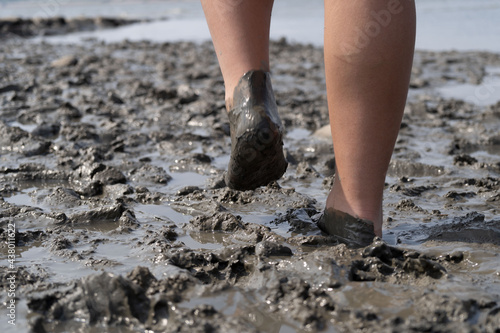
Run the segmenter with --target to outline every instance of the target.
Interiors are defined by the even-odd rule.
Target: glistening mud
[[[498,77],[500,55],[486,53],[416,52],[410,95],[387,180],[385,207],[384,238],[363,249],[352,250],[321,234],[314,222],[321,212],[332,180],[334,160],[330,139],[311,134],[328,124],[321,48],[275,41],[271,46],[273,85],[284,128],[288,170],[280,181],[252,191],[239,192],[224,187],[223,176],[230,150],[229,125],[224,105],[223,83],[211,44],[126,42],[111,45],[90,41],[75,45],[40,44],[12,39],[1,43],[0,114],[0,220],[2,244],[2,289],[7,288],[7,224],[16,224],[17,327],[6,324],[6,307],[1,307],[2,331],[67,332],[141,332],[147,330],[173,332],[315,332],[390,331],[497,332],[500,325],[500,221],[499,216],[500,190],[500,103],[471,103],[475,98],[438,94],[443,87],[466,84],[480,87],[485,77]],[[1,293],[2,304],[8,296]]]

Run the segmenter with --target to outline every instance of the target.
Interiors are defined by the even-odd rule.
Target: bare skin
[[[415,2],[408,0],[395,1],[389,0],[339,0],[333,1],[325,0],[325,64],[328,102],[330,119],[336,163],[336,177],[332,191],[328,197],[326,205],[360,218],[373,221],[376,235],[382,236],[382,202],[385,177],[399,128],[406,100],[414,50],[415,30]],[[383,13],[388,15],[377,20],[372,13]]]
[[[382,202],[385,177],[400,125],[406,99],[413,57],[415,34],[415,6],[413,0],[325,0],[325,62],[328,103],[337,170],[335,182],[326,202],[326,208],[332,207],[356,217],[372,221],[377,235],[382,236]],[[201,0],[212,36],[226,87],[226,104],[229,110],[232,106],[232,93],[243,73],[253,69],[269,70],[269,28],[273,0]]]
[[[243,74],[251,70],[260,70],[269,71],[269,35],[271,15],[274,0],[201,0],[202,5],[211,34],[224,80],[226,93],[226,107],[228,111],[232,109],[232,95],[236,86]]]

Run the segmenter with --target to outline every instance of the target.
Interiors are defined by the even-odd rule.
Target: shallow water
[[[225,130],[226,121],[223,104],[215,102],[224,96],[213,51],[208,45],[174,44],[170,50],[157,51],[163,45],[126,43],[109,45],[90,42],[77,45],[10,45],[19,54],[32,52],[45,63],[68,53],[106,54],[80,71],[93,71],[93,84],[82,87],[86,100],[78,94],[61,94],[79,108],[83,117],[69,120],[61,103],[43,120],[62,123],[63,128],[52,138],[52,149],[34,153],[22,149],[43,140],[30,134],[42,121],[29,102],[43,103],[56,86],[64,90],[68,75],[80,75],[78,69],[57,69],[24,63],[27,72],[39,70],[55,80],[41,83],[38,91],[0,94],[2,109],[11,110],[27,104],[22,117],[9,111],[1,114],[5,132],[0,167],[1,225],[15,221],[24,241],[18,248],[18,267],[34,275],[36,283],[21,286],[19,313],[24,320],[38,312],[34,310],[28,315],[26,301],[42,293],[53,295],[61,288],[105,271],[124,277],[138,266],[145,266],[159,281],[181,281],[186,275],[196,283],[169,299],[169,320],[197,324],[201,317],[191,314],[200,305],[212,305],[216,311],[205,323],[225,323],[235,318],[266,332],[311,331],[310,322],[324,327],[327,332],[355,330],[365,324],[368,331],[381,331],[399,317],[405,324],[421,324],[435,315],[434,311],[448,315],[448,325],[461,322],[453,315],[472,316],[463,325],[483,323],[490,314],[488,308],[463,310],[470,298],[479,304],[500,304],[499,245],[485,242],[485,230],[494,236],[497,231],[499,178],[498,119],[495,103],[471,105],[452,102],[462,95],[446,95],[445,89],[458,83],[443,77],[451,72],[460,78],[461,72],[443,65],[428,69],[436,60],[469,68],[487,63],[482,54],[419,53],[416,65],[424,75],[434,71],[426,87],[412,89],[385,190],[384,241],[388,244],[427,255],[430,265],[443,265],[447,273],[438,278],[431,277],[432,272],[402,264],[406,257],[380,258],[327,242],[314,223],[329,190],[333,153],[330,141],[311,134],[328,123],[321,68],[309,67],[310,77],[300,77],[299,56],[306,54],[319,63],[321,49],[301,45],[271,47],[275,61],[281,61],[275,85],[280,96],[282,120],[287,124],[285,146],[292,162],[278,185],[247,192],[232,191],[217,185],[229,158],[230,141]],[[166,72],[174,87],[185,82],[197,87],[188,103],[177,98],[160,102],[151,94],[157,87],[141,92],[136,79],[144,77],[144,85],[158,78],[145,75],[159,63],[176,60],[171,69],[157,69],[161,76]],[[58,323],[44,323],[56,331],[69,331],[81,325],[74,320]],[[292,254],[278,249],[277,255],[266,255],[265,242],[286,246]],[[189,79],[193,64],[201,63],[207,79]],[[108,91],[118,92],[125,103],[117,104],[108,99]],[[87,186],[98,180],[105,183],[100,193]],[[459,224],[465,230],[482,230],[469,237],[460,234]],[[446,258],[459,251],[464,259],[455,263]],[[99,71],[100,67],[119,74],[117,79]],[[176,291],[180,286],[165,284],[165,292]],[[440,233],[459,240],[435,240]],[[331,299],[336,309],[322,313]],[[107,332],[120,331],[112,325],[104,325]],[[493,60],[489,67],[500,68],[500,60]],[[216,216],[222,217],[220,226],[212,223]],[[442,327],[436,322],[429,324],[434,330]],[[155,298],[163,293],[150,289]],[[378,266],[383,258],[389,267]],[[366,277],[375,281],[356,281]],[[439,303],[448,299],[450,306]],[[185,57],[173,56],[180,51]]]
[[[457,84],[442,87],[436,91],[445,98],[454,98],[463,100],[467,102],[482,106],[493,105],[500,101],[500,71],[496,68],[491,68],[485,67],[486,74],[482,81],[479,85],[475,84]]]
[[[91,33],[79,33],[65,37],[54,37],[46,40],[57,42],[74,42],[82,38],[97,38],[111,42],[117,42],[124,39],[135,40],[147,39],[158,42],[187,40],[196,41],[204,41],[210,38],[200,3],[196,0],[172,1],[133,1],[121,2],[111,1],[103,3],[99,1],[59,1],[52,2],[13,1],[1,1],[0,17],[20,16],[25,17],[44,17],[63,16],[67,17],[86,16],[118,16],[136,18],[169,18],[165,21],[140,24],[114,30]],[[417,0],[417,49],[432,50],[487,50],[496,52],[500,51],[498,18],[500,14],[500,6],[496,0]],[[309,1],[305,7],[301,0],[287,0],[285,1],[275,1],[271,37],[275,39],[285,37],[292,41],[303,43],[323,44],[323,1],[319,0]]]

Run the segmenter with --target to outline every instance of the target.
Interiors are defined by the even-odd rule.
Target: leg
[[[336,164],[336,176],[334,186],[328,197],[326,205],[360,218],[374,222],[375,234],[381,236],[382,232],[382,202],[385,177],[399,129],[407,94],[414,50],[415,28],[415,6],[413,0],[325,0],[325,61],[328,103]]]
[[[269,34],[271,14],[274,0],[201,0],[223,76],[226,90],[226,104],[228,111],[232,109],[232,97],[235,88],[243,74],[251,70],[262,70],[269,73]]]
[[[273,0],[201,0],[224,79],[226,91],[226,106],[229,118],[231,137],[231,156],[225,178],[228,187],[239,190],[250,190],[278,179],[283,175],[287,166],[282,147],[283,128],[277,112],[277,107],[272,89],[269,71],[269,30]]]

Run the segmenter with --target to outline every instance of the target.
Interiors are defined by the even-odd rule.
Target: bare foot
[[[257,70],[244,74],[234,91],[233,101],[227,104],[233,107],[228,112],[230,124],[232,148],[230,161],[225,179],[228,186],[233,189],[242,190],[254,189],[280,178],[286,170],[287,164],[283,152],[283,128],[277,111],[277,107],[272,89],[269,72]]]
[[[337,177],[326,201],[326,209],[331,208],[348,214],[356,218],[371,222],[373,225],[373,231],[376,236],[382,237],[382,217],[383,219],[382,210],[382,195],[378,194],[375,198],[369,198],[372,200],[367,200],[364,198],[355,197],[350,200],[347,199],[343,189]]]
[[[318,222],[318,226],[321,230],[330,235],[336,237],[339,242],[346,244],[350,247],[358,248],[367,246],[371,244],[375,236],[373,222],[354,217],[347,213],[331,208],[326,208]]]

